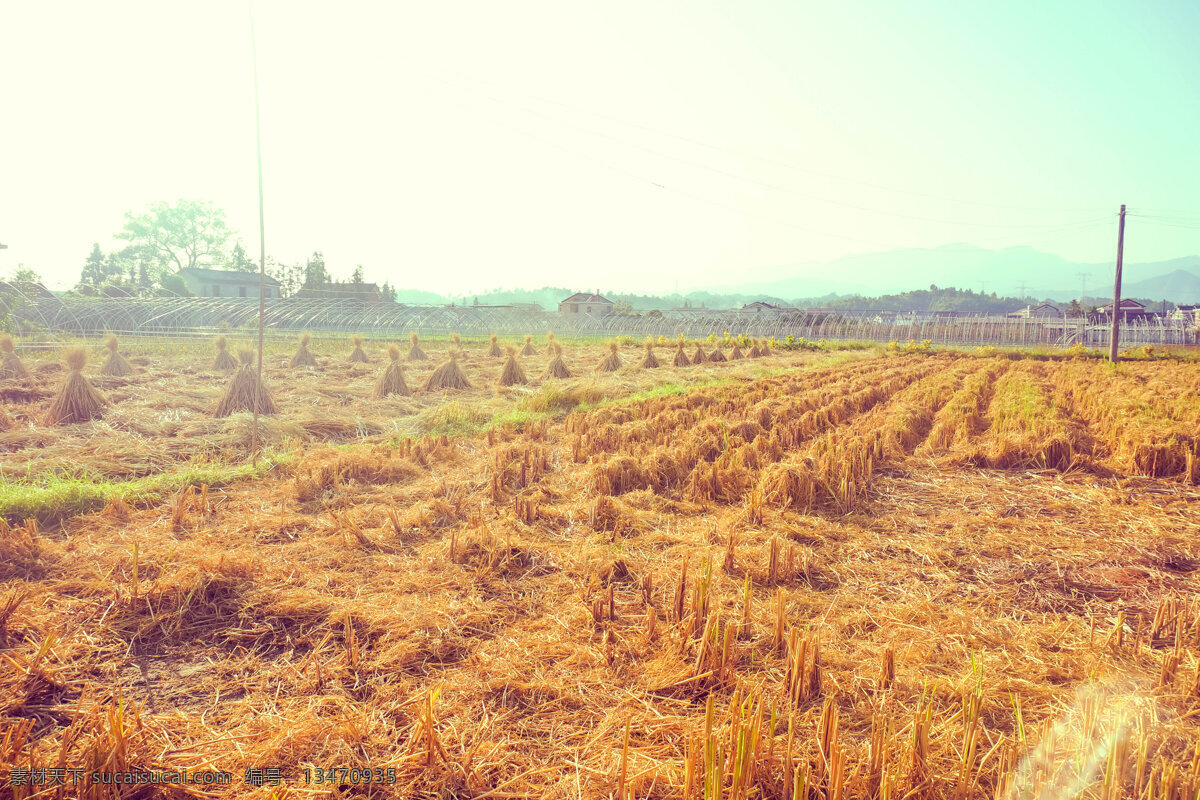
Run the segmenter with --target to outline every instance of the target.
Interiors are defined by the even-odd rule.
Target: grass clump
[[[317,361],[308,349],[308,345],[311,339],[310,334],[306,332],[301,335],[299,342],[299,348],[291,360],[290,365],[292,368],[301,367],[317,367]]]
[[[390,363],[385,369],[374,389],[374,395],[377,399],[393,395],[407,396],[411,394],[404,377],[403,368],[400,362],[400,350],[398,346],[392,344],[388,349]]]
[[[227,345],[227,338],[223,335],[218,335],[215,340],[215,344],[217,351],[213,365],[214,370],[227,372],[236,369],[238,365],[237,360],[228,352]]]
[[[244,349],[239,352],[241,365],[230,382],[215,411],[216,417],[227,417],[237,412],[244,411],[265,414],[275,414],[278,410],[267,388],[261,380],[255,366],[255,353],[249,349]]]
[[[9,334],[2,334],[0,338],[0,360],[0,379],[23,379],[29,377],[29,373],[15,352],[15,342]]]
[[[110,335],[105,342],[105,346],[109,351],[109,355],[101,370],[101,374],[108,377],[124,377],[133,374],[133,367],[128,361],[118,350],[118,341],[116,336]]]
[[[476,433],[482,430],[491,418],[486,412],[468,403],[453,401],[426,410],[417,417],[418,430],[425,435],[436,436],[456,436]]]
[[[87,353],[83,347],[69,348],[65,354],[65,360],[70,371],[68,378],[47,411],[46,421],[47,425],[59,425],[85,422],[100,416],[105,406],[109,405],[108,401],[100,394],[82,374],[82,370],[87,361]]]

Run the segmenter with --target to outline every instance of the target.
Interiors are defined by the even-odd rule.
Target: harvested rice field
[[[263,419],[266,456],[246,465],[250,416],[212,417],[231,374],[209,369],[217,352],[171,353],[120,345],[136,372],[114,379],[83,371],[111,404],[93,422],[49,427],[43,417],[67,372],[47,356],[25,359],[31,378],[3,382],[0,452],[11,510],[52,490],[44,476],[68,471],[112,488],[41,520],[0,522],[0,797],[733,798],[1070,798],[1184,800],[1200,793],[1200,365],[1169,360],[1121,364],[930,353],[772,351],[764,357],[676,366],[698,346],[663,343],[651,369],[641,343],[561,345],[571,378],[543,380],[553,349],[517,357],[528,384],[498,385],[511,366],[485,342],[465,342],[452,362],[447,342],[420,341],[428,361],[401,361],[410,395],[377,394],[390,356],[367,342],[368,363],[351,362],[351,343],[309,343],[316,367],[290,366],[296,346],[268,353],[264,376],[279,413]],[[229,783],[121,786],[91,781],[91,772],[223,770]],[[455,363],[471,388],[424,390],[435,371]]]

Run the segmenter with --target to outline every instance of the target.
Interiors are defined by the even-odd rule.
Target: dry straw
[[[458,364],[458,351],[452,351],[449,356],[449,360],[436,369],[429,377],[424,385],[425,392],[451,389],[468,389],[472,388],[470,383],[465,376]]]
[[[674,358],[674,366],[679,367],[690,366],[691,362],[685,351],[685,340],[681,335],[677,342],[677,349]]]
[[[554,356],[547,367],[547,377],[560,378],[570,378],[571,374],[562,356],[562,345],[555,342],[553,346]]]
[[[527,356],[536,355],[536,350],[532,344],[532,335],[525,335],[525,343],[521,353],[522,356]]]
[[[499,386],[510,386],[520,384],[525,384],[528,382],[525,373],[517,361],[514,347],[510,346],[506,348],[507,354],[507,359],[499,379]]]
[[[101,370],[102,375],[110,377],[123,377],[133,374],[133,369],[129,362],[118,351],[118,341],[116,336],[110,335],[105,342],[105,346],[109,351],[109,355]]]
[[[498,335],[494,333],[490,337],[490,346],[488,352],[488,356],[494,358],[503,357],[504,353],[498,343]]]
[[[217,351],[213,364],[213,369],[227,372],[236,369],[238,362],[227,350],[227,338],[223,335],[218,335],[215,340],[215,344]]]
[[[765,338],[760,341],[760,357],[767,357],[771,355],[768,339]]]
[[[308,344],[311,338],[310,334],[306,332],[301,335],[299,348],[293,357],[290,363],[292,368],[305,366],[312,367],[318,366],[316,360],[308,349]]]
[[[66,350],[64,357],[70,371],[68,378],[47,411],[46,424],[51,425],[70,424],[84,422],[99,417],[108,402],[90,383],[81,373],[87,361],[87,354],[85,349],[80,346]]]
[[[417,333],[410,333],[410,349],[406,359],[409,361],[423,361],[428,360],[428,355],[419,347],[419,338]]]
[[[711,363],[722,363],[728,361],[722,351],[719,343],[709,356],[707,360]]]
[[[453,350],[461,353],[462,349],[461,335],[455,331],[450,334],[450,339]]]
[[[15,342],[9,334],[0,335],[0,352],[4,353],[0,361],[0,379],[21,379],[30,377],[28,372],[15,352]]]
[[[614,342],[610,344],[610,349],[608,355],[602,359],[597,367],[597,371],[604,372],[614,372],[620,367],[622,363],[618,353],[618,344]]]
[[[379,399],[392,395],[406,396],[411,394],[410,390],[406,383],[400,359],[400,348],[396,345],[389,345],[388,350],[390,362],[383,372],[374,389],[374,396]]]
[[[555,348],[556,344],[555,335],[551,330],[547,334],[547,342],[546,355],[551,356],[555,355]]]
[[[354,345],[354,349],[350,357],[351,363],[368,363],[368,358],[362,346],[363,338],[356,335],[351,337],[351,341]]]
[[[730,361],[743,359],[744,356],[740,348],[740,344],[738,340],[734,340],[733,348],[728,358]]]
[[[645,354],[641,366],[644,368],[657,368],[661,366],[653,351],[654,341],[648,336],[644,343]]]
[[[707,356],[702,348],[701,344],[698,340],[696,343],[696,349],[692,357],[692,363],[695,365],[701,365],[707,361]]]
[[[748,357],[753,358],[759,358],[762,354],[759,343],[759,340],[756,338],[752,340],[752,346],[748,353]]]
[[[226,417],[238,412],[254,412],[257,404],[257,412],[261,414],[276,414],[277,409],[266,386],[260,380],[255,365],[255,353],[249,349],[241,349],[238,354],[241,365],[231,380],[215,411],[216,417]]]

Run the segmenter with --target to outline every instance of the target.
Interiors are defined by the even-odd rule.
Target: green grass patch
[[[123,481],[112,481],[83,474],[51,474],[25,479],[0,478],[0,517],[16,523],[35,518],[41,526],[57,525],[72,517],[102,509],[110,500],[118,498],[132,506],[148,506],[189,485],[217,487],[230,484],[243,479],[265,475],[287,461],[287,456],[266,455],[255,464],[233,465],[214,463],[189,465],[174,471]]]

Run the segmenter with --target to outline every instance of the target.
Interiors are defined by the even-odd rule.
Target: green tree
[[[1075,318],[1083,316],[1083,308],[1077,300],[1072,299],[1068,306],[1065,316],[1069,318]]]
[[[25,266],[24,263],[19,263],[10,276],[9,281],[15,283],[42,283],[42,277],[33,269]]]
[[[357,286],[364,284],[364,274],[362,264],[357,264],[354,269],[351,278],[351,283]]]
[[[105,275],[104,267],[105,263],[105,257],[98,243],[94,243],[91,253],[86,260],[81,273],[80,286],[99,286],[104,283]]]
[[[306,262],[303,285],[307,289],[320,289],[328,286],[331,281],[322,252],[316,250]]]
[[[224,212],[207,201],[180,200],[173,205],[160,201],[154,204],[143,214],[126,213],[124,227],[116,236],[146,250],[161,269],[173,272],[185,267],[209,266],[223,261],[228,241],[232,235],[226,221]]]
[[[234,271],[249,272],[257,272],[257,264],[248,258],[242,243],[239,241],[235,243],[226,263],[227,268]]]

